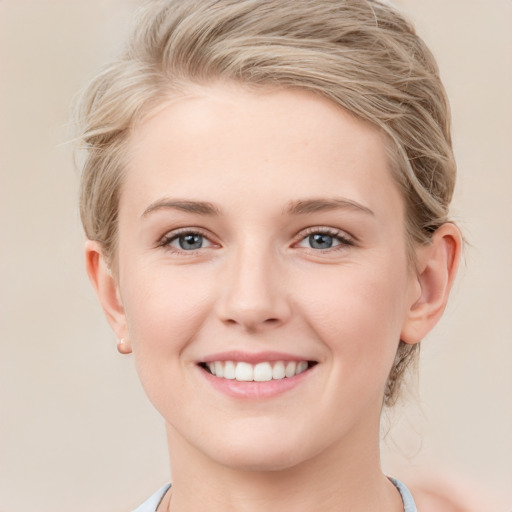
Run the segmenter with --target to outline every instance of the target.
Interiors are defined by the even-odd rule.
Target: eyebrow
[[[301,215],[318,212],[339,209],[350,209],[368,214],[373,216],[374,212],[366,206],[354,201],[342,198],[331,198],[327,199],[321,198],[314,198],[312,199],[303,199],[290,202],[288,206],[282,213],[286,215]],[[167,198],[163,198],[154,202],[143,212],[142,217],[146,217],[153,212],[162,209],[173,209],[185,212],[208,216],[218,216],[221,212],[220,208],[209,202],[204,201],[184,200]]]
[[[220,214],[220,209],[211,203],[203,201],[183,200],[177,199],[163,198],[154,202],[143,212],[142,217],[146,217],[153,212],[162,209],[172,209],[202,215],[211,215],[215,216]]]
[[[316,212],[327,211],[338,209],[349,209],[362,212],[373,216],[375,215],[373,211],[367,207],[357,202],[348,199],[340,198],[331,198],[327,199],[321,198],[316,199],[307,199],[292,201],[284,213],[291,215],[299,215],[312,213]]]

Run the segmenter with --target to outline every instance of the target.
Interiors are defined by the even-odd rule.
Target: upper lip
[[[304,361],[311,361],[311,358],[281,352],[269,351],[253,353],[238,351],[227,351],[209,355],[200,361],[202,363],[207,363],[219,361],[248,362],[246,363],[256,364],[262,362],[285,361],[293,361],[297,362]]]

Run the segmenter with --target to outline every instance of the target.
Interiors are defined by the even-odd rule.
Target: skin
[[[461,250],[458,228],[448,223],[437,231],[431,245],[418,248],[416,269],[407,261],[404,202],[389,168],[384,139],[379,131],[316,95],[297,90],[248,90],[230,83],[191,88],[190,94],[169,101],[134,129],[119,208],[118,275],[109,272],[99,244],[90,240],[86,246],[87,268],[109,321],[119,339],[124,338],[120,352],[134,352],[137,369],[146,393],[166,422],[173,477],[172,511],[271,510],[283,507],[293,510],[400,511],[404,509],[397,491],[381,472],[379,454],[379,423],[385,384],[400,340],[417,344],[442,316]],[[250,354],[266,351],[286,352],[317,363],[294,388],[270,398],[236,399],[212,388],[198,364],[211,354],[235,349]],[[202,247],[192,251],[181,249],[177,230],[187,230],[204,235]],[[312,233],[324,233],[333,246],[322,250],[310,243]],[[190,201],[214,204],[215,214],[191,210]],[[169,508],[169,494],[158,510]]]

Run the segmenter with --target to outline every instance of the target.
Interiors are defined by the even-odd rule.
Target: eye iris
[[[179,237],[179,244],[181,249],[188,250],[192,250],[201,248],[203,241],[202,235],[196,234],[187,234]]]
[[[333,238],[331,235],[319,233],[309,235],[309,242],[311,247],[317,249],[327,249],[333,247]]]

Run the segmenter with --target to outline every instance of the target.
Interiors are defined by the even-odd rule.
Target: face
[[[117,330],[131,342],[140,379],[150,399],[166,421],[173,442],[191,447],[203,456],[227,466],[257,469],[278,469],[294,466],[330,453],[376,444],[383,391],[417,285],[407,263],[403,201],[389,169],[384,140],[378,131],[328,101],[310,93],[290,90],[256,92],[225,84],[194,90],[191,95],[173,100],[144,121],[133,134],[119,210],[118,295],[123,307]]]

